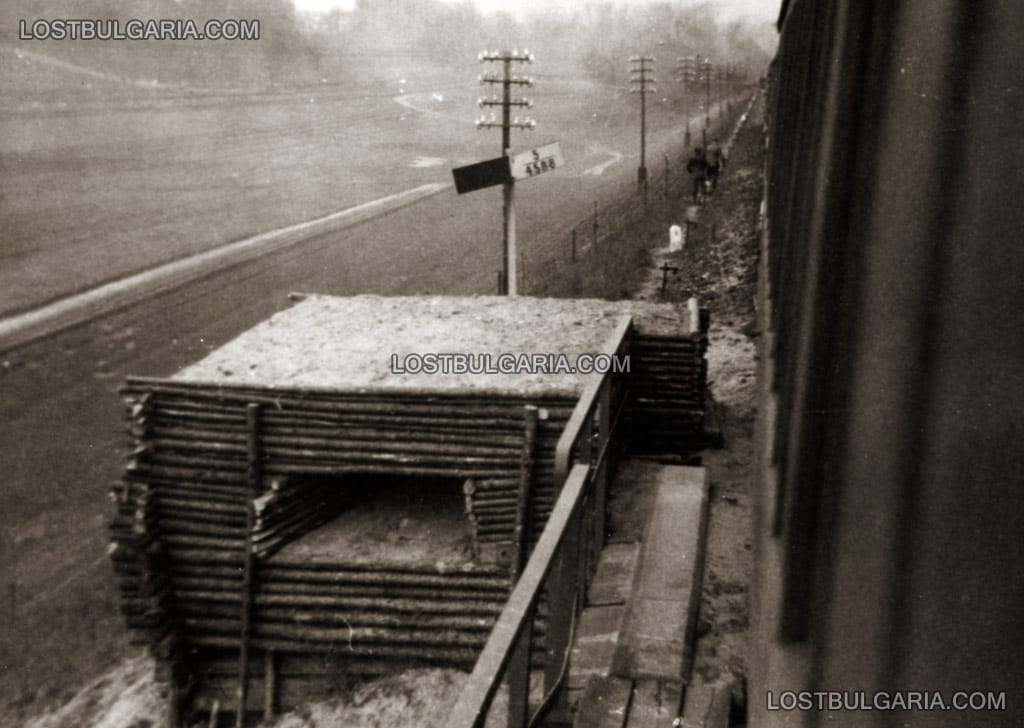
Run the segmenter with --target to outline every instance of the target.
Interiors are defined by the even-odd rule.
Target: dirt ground
[[[331,521],[285,546],[270,559],[307,562],[384,563],[411,566],[433,566],[441,570],[464,568],[473,561],[471,529],[464,513],[464,498],[458,481],[421,482],[410,480],[391,483],[379,479],[368,486],[360,484],[356,488],[373,488],[373,495],[346,509]]]
[[[753,455],[753,431],[756,412],[755,395],[756,355],[755,295],[759,245],[759,213],[763,190],[764,146],[762,104],[755,105],[729,151],[729,161],[715,194],[699,213],[699,220],[681,252],[656,251],[651,274],[643,293],[657,300],[682,300],[695,295],[712,313],[708,355],[709,382],[725,447],[702,452],[702,462],[709,470],[711,488],[706,556],[694,668],[695,684],[731,686],[737,708],[744,699],[748,630],[748,590],[753,571],[750,478]],[[662,263],[678,269],[667,278],[662,295]]]
[[[384,728],[401,725],[411,725],[409,716],[419,716],[415,725],[430,728],[443,726],[467,678],[467,674],[454,670],[420,669],[406,671],[374,680],[356,684],[345,699],[312,703],[269,723],[261,721],[260,728],[317,728],[325,726],[343,726],[347,728]],[[149,658],[135,657],[125,661],[89,685],[61,709],[28,722],[26,728],[156,728],[166,721],[166,701],[153,677],[154,664]]]

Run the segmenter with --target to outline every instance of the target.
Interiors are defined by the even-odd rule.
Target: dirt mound
[[[92,728],[146,728],[165,724],[166,702],[162,688],[154,679],[154,665],[151,659],[144,656],[136,656],[122,662],[80,690],[70,701],[54,712],[39,717],[28,722],[25,728],[81,728],[85,726]]]
[[[296,712],[290,713],[264,728],[325,728],[339,726],[354,728],[375,728],[388,726],[413,725],[431,728],[445,725],[467,677],[465,673],[453,670],[423,669],[404,672],[361,684],[345,699],[313,703]]]
[[[260,728],[380,728],[403,725],[438,728],[445,725],[468,675],[456,670],[434,669],[412,669],[403,672],[360,683],[344,696],[330,700],[311,703],[274,721],[259,723]],[[30,721],[25,728],[148,728],[165,725],[166,720],[166,699],[161,685],[154,680],[154,665],[150,658],[139,656],[124,661],[85,687],[70,701],[58,710]],[[504,692],[496,697],[494,715],[503,715]]]

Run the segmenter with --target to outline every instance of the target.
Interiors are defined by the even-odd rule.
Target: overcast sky
[[[713,4],[721,8],[724,18],[746,17],[754,21],[770,22],[776,20],[781,0],[709,0]],[[473,0],[474,4],[482,11],[504,10],[518,17],[532,10],[541,10],[560,6],[570,9],[589,0]],[[299,10],[324,11],[336,7],[351,8],[355,0],[291,0]],[[652,0],[612,0],[617,4],[646,4]],[[689,0],[695,3],[700,0]]]

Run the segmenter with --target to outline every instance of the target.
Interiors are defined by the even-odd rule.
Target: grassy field
[[[138,87],[131,78],[118,81],[48,64],[18,48],[1,47],[0,84],[5,102],[0,109],[0,217],[5,231],[0,249],[0,315],[9,314],[162,263],[262,232],[320,216],[428,182],[449,181],[451,167],[499,155],[499,133],[475,130],[478,65],[470,58],[464,69],[396,69],[363,86],[330,84],[293,89],[225,90]],[[635,99],[620,89],[575,79],[537,64],[534,97],[538,131],[514,135],[515,148],[561,139],[572,174],[608,159],[611,152],[635,153],[638,139]],[[651,132],[668,127],[675,118],[668,104],[652,103]]]

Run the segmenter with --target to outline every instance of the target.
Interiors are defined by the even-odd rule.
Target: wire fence
[[[667,240],[669,225],[682,223],[692,195],[691,180],[685,169],[691,146],[681,137],[677,148],[649,167],[646,193],[636,184],[625,186],[614,198],[614,203],[602,205],[595,199],[591,213],[568,227],[535,242],[528,257],[521,252],[519,264],[520,292],[525,295],[618,298],[628,296],[631,274],[644,264],[648,241],[661,232]],[[745,107],[745,103],[733,102],[723,107],[711,124],[709,133],[723,134],[732,129]]]

